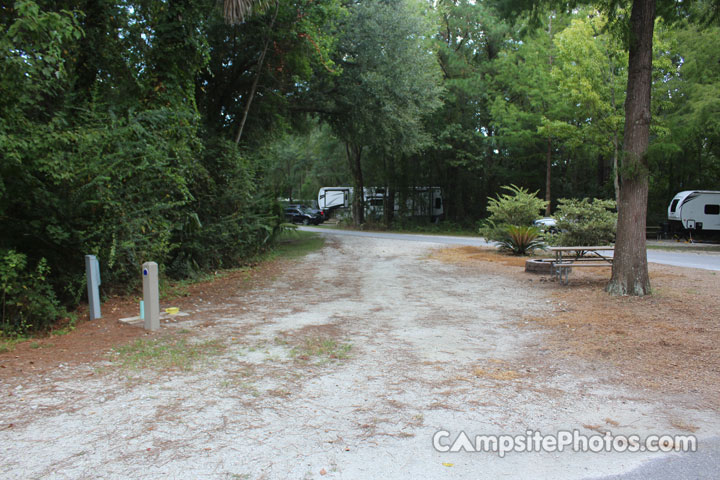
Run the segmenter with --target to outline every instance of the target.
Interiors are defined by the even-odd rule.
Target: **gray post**
[[[90,320],[101,318],[101,314],[99,292],[99,286],[101,283],[99,265],[97,258],[93,255],[86,255],[85,260],[89,309]]]
[[[160,329],[159,316],[159,300],[158,277],[158,265],[154,262],[147,262],[143,264],[143,286],[144,308],[144,329],[154,331]]]

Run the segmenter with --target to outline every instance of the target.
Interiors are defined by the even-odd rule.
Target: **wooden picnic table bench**
[[[613,262],[613,255],[605,255],[602,253],[615,250],[613,246],[567,246],[563,247],[550,247],[549,250],[555,253],[555,259],[552,265],[552,271],[556,278],[567,286],[569,274],[572,268],[581,267],[605,267],[612,266]]]

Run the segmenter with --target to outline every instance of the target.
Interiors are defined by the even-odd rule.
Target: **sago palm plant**
[[[536,249],[544,249],[544,244],[539,238],[540,232],[538,228],[531,226],[522,226],[508,225],[505,229],[505,235],[503,239],[499,241],[499,248],[503,251],[510,252],[515,255],[530,255]]]
[[[244,21],[246,17],[250,15],[254,9],[256,10],[266,8],[271,1],[272,0],[224,0],[223,5],[223,11],[226,22],[230,24],[238,24]]]

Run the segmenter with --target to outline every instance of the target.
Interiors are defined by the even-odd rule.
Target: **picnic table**
[[[572,268],[581,267],[605,267],[612,266],[613,262],[613,256],[605,253],[614,250],[614,246],[566,246],[562,247],[550,247],[549,250],[555,253],[555,259],[552,265],[552,271],[556,278],[567,286],[569,274]]]

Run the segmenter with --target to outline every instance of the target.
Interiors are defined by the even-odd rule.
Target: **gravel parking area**
[[[695,434],[701,441],[712,437],[720,426],[720,416],[714,406],[621,380],[623,372],[590,356],[562,355],[553,343],[555,325],[536,321],[540,318],[564,318],[567,303],[537,281],[508,273],[507,267],[493,262],[454,262],[438,254],[438,245],[360,237],[345,237],[330,240],[323,249],[296,262],[285,262],[274,276],[241,289],[231,283],[244,281],[240,276],[218,281],[228,286],[203,299],[190,297],[182,310],[190,315],[166,321],[158,335],[135,334],[126,346],[101,357],[72,362],[57,361],[52,367],[21,375],[3,358],[0,380],[3,401],[0,407],[0,477],[11,479],[44,478],[189,478],[286,479],[290,478],[397,479],[440,478],[586,478],[621,474],[663,455],[647,453],[511,452],[502,458],[492,453],[442,453],[433,449],[433,435],[442,429],[450,433],[524,435],[529,430],[547,433],[575,429],[584,434]]]

